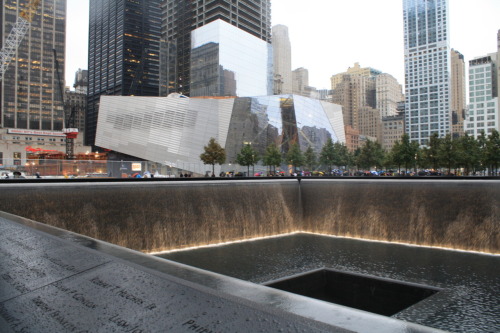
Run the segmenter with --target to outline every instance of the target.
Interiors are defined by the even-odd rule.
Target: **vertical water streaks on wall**
[[[486,180],[462,181],[449,180],[343,179],[303,179],[299,182],[295,179],[248,181],[232,181],[109,183],[2,184],[0,194],[0,210],[126,247],[147,252],[152,252],[225,242],[301,231],[359,238],[489,252],[500,253],[500,190],[499,181]]]
[[[498,253],[500,252],[500,235],[498,231],[500,220],[500,189],[498,181],[410,180],[346,180],[302,181],[302,200],[304,212],[303,227],[304,231],[350,237],[433,246]]]
[[[8,212],[125,247],[148,252],[211,244],[293,232],[300,212],[300,206],[297,200],[297,185],[295,181],[283,182],[220,182],[129,183],[117,184],[61,184],[57,185],[25,184],[0,191],[0,210]]]

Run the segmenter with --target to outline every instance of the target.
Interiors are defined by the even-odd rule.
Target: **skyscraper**
[[[32,21],[29,29],[17,50],[0,84],[0,127],[15,129],[59,131],[64,127],[64,112],[61,97],[58,91],[58,86],[53,49],[57,51],[61,78],[64,78],[66,10],[66,0],[46,0],[41,2]],[[8,36],[20,13],[27,6],[28,0],[3,0],[0,9],[0,40],[4,40]]]
[[[160,62],[161,0],[140,0],[136,1],[116,0],[90,0],[89,31],[89,40],[88,105],[86,119],[85,144],[94,146],[100,95],[114,95],[127,96],[131,95],[144,96],[159,96],[160,90]]]
[[[292,94],[292,74],[291,51],[291,46],[287,27],[283,25],[277,25],[272,28],[272,40],[274,60],[274,94]]]
[[[295,94],[308,97],[309,95],[309,91],[305,88],[309,87],[309,79],[308,70],[302,67],[301,67],[292,71],[292,90],[293,94]]]
[[[359,74],[346,74],[344,73],[340,82],[333,91],[332,96],[333,103],[342,105],[344,120],[344,124],[360,131],[360,134],[372,136],[371,134],[365,133],[363,131],[371,121],[363,121],[363,126],[361,126],[361,118],[365,119],[372,119],[371,115],[375,113],[378,114],[378,120],[380,123],[381,119],[380,112],[372,112],[376,107],[376,81],[374,77],[367,76]],[[370,115],[361,115],[365,112],[370,113]]]
[[[465,71],[465,65],[464,56],[459,52],[453,49],[451,51],[451,90],[450,92],[452,124],[452,136],[457,137],[463,135],[464,132],[463,123],[465,117],[466,105],[466,94]]]
[[[431,133],[437,133],[442,138],[451,131],[450,98],[450,57],[448,7],[448,0],[403,0],[405,67],[406,131],[409,135],[411,140],[423,145],[427,144]]]
[[[499,120],[500,120],[496,70],[497,66],[496,60],[498,55],[496,52],[482,57],[475,58],[469,62],[469,108],[467,118],[465,122],[465,127],[466,133],[477,138],[483,132],[487,135],[491,134],[493,129],[500,130]]]
[[[379,111],[382,118],[384,117],[393,116],[397,114],[397,109],[398,103],[404,100],[404,96],[402,92],[402,87],[400,83],[391,75],[386,73],[382,73],[375,76],[376,92],[376,106]]]
[[[162,66],[166,71],[166,85],[162,94],[167,94],[173,92],[190,95],[191,49],[191,34],[194,30],[217,20],[222,20],[268,43],[271,43],[271,29],[270,25],[271,17],[271,8],[270,0],[263,0],[257,1],[253,0],[225,1],[201,0],[197,1],[177,0],[164,0],[162,7],[162,39],[165,43],[162,47],[164,57],[162,57]]]

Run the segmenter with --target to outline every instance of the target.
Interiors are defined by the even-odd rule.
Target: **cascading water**
[[[500,253],[500,236],[498,232],[498,223],[500,215],[500,180],[413,180],[409,181],[394,179],[303,179],[299,182],[295,179],[240,181],[152,182],[78,183],[58,183],[50,184],[36,183],[2,184],[0,194],[0,210],[126,247],[146,252],[155,252],[301,231],[351,237],[496,253]]]

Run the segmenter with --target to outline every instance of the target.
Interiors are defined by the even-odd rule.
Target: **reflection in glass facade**
[[[63,109],[61,98],[58,93],[58,84],[55,70],[53,49],[57,50],[61,78],[64,78],[64,68],[66,12],[66,0],[43,0],[40,4],[28,31],[23,39],[0,84],[0,127],[39,130],[61,130],[63,126]],[[16,21],[19,13],[26,7],[28,0],[3,0],[0,9],[0,40],[5,41]]]
[[[249,96],[270,95],[272,91],[272,45],[221,20],[217,20],[193,31],[191,38],[191,54],[190,97],[203,96]]]
[[[217,20],[221,20],[253,36],[269,43],[271,42],[271,0],[234,0],[230,1],[212,0],[162,0],[162,39],[165,43],[165,50],[169,53],[163,53],[165,57],[165,68],[169,72],[161,72],[167,77],[168,83],[164,88],[166,92],[162,97],[174,92],[190,96],[191,50],[191,32],[194,30]]]
[[[278,146],[283,154],[287,153],[291,145],[297,142],[304,152],[310,145],[318,154],[329,137],[335,142],[345,142],[345,137],[342,110],[339,105],[295,95],[279,95],[255,97],[225,98],[182,98],[173,94],[168,97],[131,97],[103,96],[101,99],[96,139],[97,146],[140,158],[165,164],[193,172],[203,174],[212,167],[203,165],[198,157],[212,136],[226,149],[227,158],[222,170],[235,170],[236,156],[245,144],[250,144],[263,156],[268,145],[274,144]],[[259,165],[254,170],[265,170],[265,166]]]

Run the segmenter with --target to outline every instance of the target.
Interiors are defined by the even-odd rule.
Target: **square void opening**
[[[348,273],[327,269],[322,269],[266,283],[266,286],[337,304],[387,316],[391,316],[440,291],[440,289],[436,288],[393,280]]]

